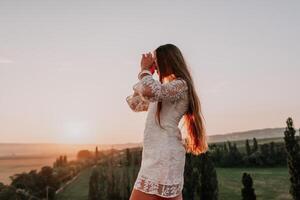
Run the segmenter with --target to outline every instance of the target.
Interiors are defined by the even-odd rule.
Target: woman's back
[[[149,130],[155,130],[158,132],[162,132],[160,133],[165,134],[169,137],[180,137],[179,139],[181,140],[181,134],[179,134],[179,127],[178,129],[179,122],[187,110],[188,106],[188,99],[187,92],[184,92],[184,96],[183,96],[179,99],[175,101],[170,101],[166,100],[162,101],[162,108],[160,114],[160,120],[161,126],[166,129],[165,130],[161,128],[158,124],[156,116],[155,117],[157,110],[157,103],[159,102],[151,102],[149,105],[148,112],[145,125],[145,132]]]

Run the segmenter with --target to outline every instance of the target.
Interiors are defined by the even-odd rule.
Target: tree
[[[3,200],[17,200],[21,199],[19,195],[17,195],[16,190],[16,188],[12,186],[7,186],[1,183],[0,184],[0,199]]]
[[[91,152],[88,150],[80,150],[77,154],[77,158],[80,160],[84,159],[83,160],[94,158],[93,157],[92,152]]]
[[[89,198],[87,199],[92,200],[98,200],[100,198],[99,195],[100,194],[99,191],[99,173],[97,169],[97,168],[94,167],[92,171],[92,173],[90,177],[89,184]]]
[[[229,141],[227,141],[228,147],[228,152],[224,152],[224,155],[222,160],[221,161],[221,166],[226,167],[238,166],[242,164],[243,160],[242,161],[242,156],[237,147],[236,143],[233,143],[233,144]]]
[[[59,183],[58,179],[56,179],[53,175],[53,169],[49,166],[45,166],[41,168],[41,171],[37,174],[41,177],[42,181],[42,186],[44,189],[44,194],[41,196],[45,197],[48,196],[48,199],[54,199],[55,197],[55,193],[57,189],[59,189],[60,184]]]
[[[250,175],[251,174],[248,174],[244,172],[242,178],[242,182],[244,186],[241,191],[242,195],[242,199],[245,200],[256,200],[256,197],[255,192],[253,188],[253,181]]]
[[[126,148],[126,155],[125,160],[126,166],[130,166],[132,164],[131,159],[132,161],[130,152],[129,148]]]
[[[246,139],[246,153],[248,157],[251,153],[251,148],[249,144],[249,141],[250,140]]]
[[[269,165],[270,163],[270,158],[269,160],[270,155],[269,150],[269,144],[265,143],[260,145],[260,149],[262,160],[264,165]]]
[[[98,148],[96,145],[95,154],[95,160],[98,161],[99,157],[99,153]]]
[[[225,154],[229,153],[228,152],[228,149],[226,143],[224,141],[223,145],[223,149]]]
[[[183,195],[183,199],[188,199],[192,200],[194,199],[194,195],[196,188],[194,188],[198,185],[196,184],[200,181],[195,179],[195,173],[193,169],[192,158],[193,155],[191,153],[187,153],[186,156],[185,166],[184,171],[184,182]]]
[[[63,165],[66,166],[68,162],[67,160],[67,156],[65,154],[63,157]]]
[[[290,187],[289,191],[292,196],[294,200],[299,200],[300,198],[300,152],[300,148],[295,136],[295,132],[296,132],[293,126],[293,122],[292,118],[289,117],[286,122],[287,126],[285,131],[284,132],[284,137],[287,156],[287,163],[289,171],[291,184]]]
[[[208,200],[206,199],[213,200],[217,200],[218,198],[218,183],[216,170],[211,158],[210,153],[209,151],[206,152],[200,155],[200,159],[201,163],[199,171],[200,173],[200,183],[201,181],[200,188],[200,199],[203,200]]]
[[[252,152],[256,152],[258,149],[258,143],[256,138],[254,136],[253,141],[253,148]]]
[[[273,163],[271,164],[277,164],[276,161],[275,145],[275,144],[272,140],[272,142],[270,142],[270,159]]]
[[[38,174],[36,170],[32,170],[28,173],[15,174],[15,175],[11,177],[12,183],[11,181],[11,186],[20,191],[23,191],[20,193],[26,194],[27,197],[34,196],[40,198],[45,198],[48,196],[48,200],[56,198],[55,197],[55,192],[59,187],[59,182],[53,175],[53,169],[49,166],[45,166],[38,172]]]
[[[17,189],[22,189],[26,191],[35,196],[42,196],[44,190],[43,183],[41,176],[39,176],[36,170],[32,170],[28,173],[26,173],[24,172],[19,174],[15,174],[15,175],[11,177],[12,183],[11,181],[11,186],[15,187]]]
[[[67,165],[68,161],[67,160],[67,156],[66,155],[62,156],[63,155],[59,156],[53,164],[53,167],[63,167]]]

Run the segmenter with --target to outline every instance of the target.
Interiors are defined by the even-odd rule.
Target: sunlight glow
[[[88,130],[88,126],[86,122],[68,122],[64,124],[64,131],[62,137],[63,141],[61,142],[68,143],[80,143],[81,141],[86,139],[85,137]]]

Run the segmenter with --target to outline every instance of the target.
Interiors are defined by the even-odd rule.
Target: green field
[[[242,182],[241,184],[242,173],[245,172],[250,173],[252,177],[254,182],[254,186],[257,197],[258,200],[293,200],[288,193],[289,187],[289,178],[287,168],[217,168],[217,172],[219,184],[219,200],[241,200],[241,192]],[[64,190],[58,197],[59,200],[86,200],[88,195],[88,183],[91,170],[88,169],[81,173],[79,177]]]
[[[241,190],[242,184],[241,180],[243,172],[250,173],[253,179],[253,183],[256,195],[258,200],[292,200],[288,192],[289,190],[289,176],[287,168],[217,168],[217,173],[219,184],[219,194],[220,200],[241,200]]]
[[[87,200],[88,198],[89,183],[89,179],[91,172],[91,168],[87,168],[89,169],[86,169],[80,173],[77,179],[76,179],[69,185],[63,191],[57,195],[57,199],[60,200]]]

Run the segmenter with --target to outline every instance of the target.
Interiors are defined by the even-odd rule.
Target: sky
[[[192,74],[203,112],[207,134],[211,135],[265,128],[285,127],[287,118],[292,116],[296,128],[300,128],[300,61],[299,57],[300,49],[300,1],[253,0],[249,1],[230,0],[226,1],[147,1],[143,0],[133,1],[102,1],[30,0],[26,1],[0,0],[0,142],[29,143],[101,143],[105,144],[135,142],[142,142],[147,112],[136,113],[130,110],[125,98],[132,93],[132,85],[138,81],[137,76],[140,69],[140,60],[143,53],[151,52],[161,45],[169,43],[175,44],[181,51],[186,60]]]

